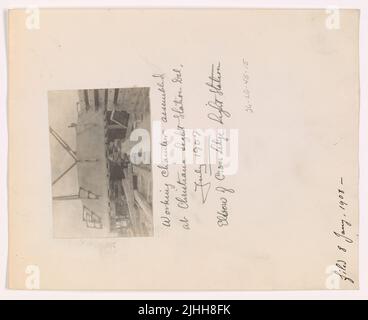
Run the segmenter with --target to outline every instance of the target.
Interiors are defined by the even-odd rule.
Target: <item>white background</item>
[[[368,299],[368,221],[367,217],[368,201],[368,105],[367,95],[368,25],[368,0],[333,1],[325,0],[306,0],[302,1],[294,0],[257,0],[186,0],[147,1],[135,0],[53,0],[33,1],[1,0],[2,13],[1,18],[0,51],[1,58],[0,69],[1,73],[0,84],[1,88],[0,93],[0,208],[0,299],[155,299],[165,300],[172,299],[253,299]],[[7,29],[6,10],[10,8],[47,7],[139,7],[223,7],[288,8],[353,8],[360,9],[360,84],[361,88],[360,97],[360,215],[360,254],[359,259],[360,281],[360,290],[354,291],[341,291],[335,290],[313,291],[263,291],[251,292],[247,291],[237,292],[214,291],[208,292],[188,291],[164,292],[144,291],[138,292],[129,291],[121,292],[100,292],[32,291],[6,290],[8,235],[7,190],[7,146],[8,142],[7,129],[7,49],[6,40]]]

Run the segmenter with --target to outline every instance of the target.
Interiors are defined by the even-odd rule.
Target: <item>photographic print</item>
[[[150,159],[149,151],[139,147],[139,141],[132,141],[130,138],[133,131],[139,128],[150,132],[150,119],[149,88],[118,88],[114,89],[103,89],[52,91],[48,93],[49,113],[49,122],[52,180],[52,197],[54,236],[58,238],[119,237],[153,236],[152,201],[152,178],[150,161],[137,161],[137,159]]]

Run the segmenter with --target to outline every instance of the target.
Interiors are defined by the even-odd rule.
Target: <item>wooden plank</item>
[[[98,102],[100,107],[104,107],[105,105],[105,89],[98,89]]]
[[[82,112],[86,110],[86,104],[84,94],[84,90],[78,90],[79,104],[78,112]]]
[[[107,106],[108,110],[112,110],[114,106],[114,97],[115,89],[108,89],[107,100],[108,98],[107,102]]]
[[[119,89],[117,103],[118,105],[122,105],[124,101],[124,89]]]
[[[89,89],[88,92],[88,98],[90,107],[94,110],[95,110],[95,100],[94,91],[93,89]]]

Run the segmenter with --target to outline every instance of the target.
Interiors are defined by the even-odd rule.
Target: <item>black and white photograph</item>
[[[59,238],[128,237],[153,236],[152,197],[152,178],[150,160],[149,140],[142,143],[142,138],[149,137],[150,127],[150,115],[149,88],[135,88],[63,90],[48,92],[49,126],[51,164],[53,221],[54,237]],[[148,133],[139,139],[131,139],[133,132],[138,129]]]

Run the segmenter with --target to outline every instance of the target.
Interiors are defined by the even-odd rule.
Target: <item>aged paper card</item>
[[[358,159],[359,81],[358,51],[359,11],[220,9],[212,10],[60,9],[16,10],[9,11],[9,238],[8,286],[17,289],[161,290],[269,290],[358,289]]]

